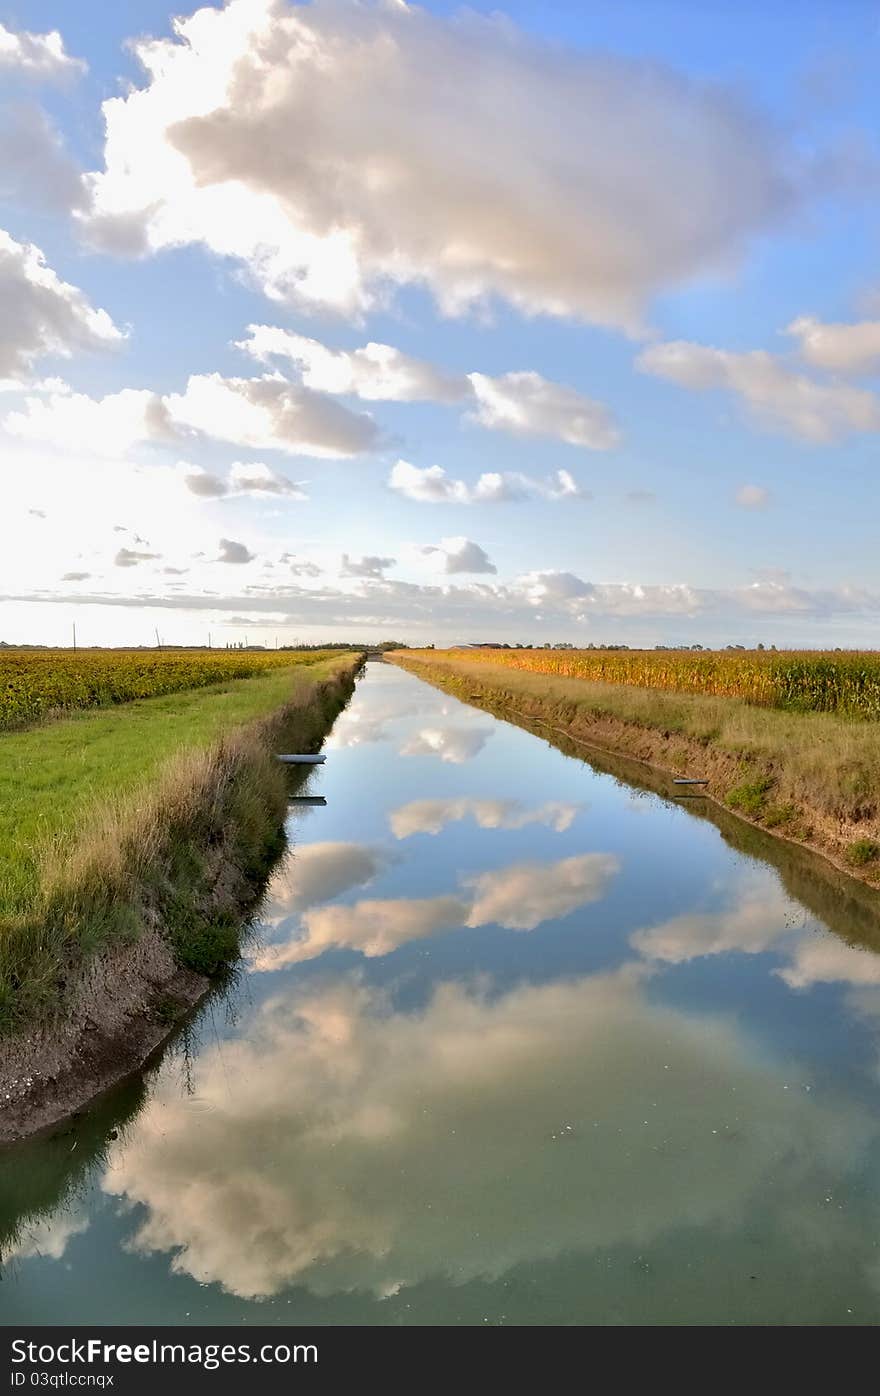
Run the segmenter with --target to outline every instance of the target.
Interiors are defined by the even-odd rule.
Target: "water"
[[[236,986],[209,1001],[151,1070],[54,1135],[0,1156],[0,1235],[3,1239],[2,1322],[292,1324],[875,1323],[880,1317],[880,959],[869,950],[875,922],[871,895],[733,822],[717,827],[699,802],[674,803],[670,780],[606,762],[595,768],[388,665],[371,665],[308,787],[328,804],[291,813],[295,854],[277,874]]]

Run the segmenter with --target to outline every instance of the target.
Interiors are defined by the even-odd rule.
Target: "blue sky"
[[[876,646],[880,640],[880,569],[875,542],[874,473],[880,418],[880,304],[876,74],[880,7],[866,3],[776,5],[633,3],[472,6],[234,0],[173,25],[167,3],[104,4],[33,0],[0,8],[0,320],[0,431],[4,505],[0,519],[0,639],[66,643],[74,620],[83,643],[191,642],[392,636],[441,643],[470,640]]]

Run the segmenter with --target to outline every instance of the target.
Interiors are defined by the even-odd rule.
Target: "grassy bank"
[[[305,666],[277,668],[255,677],[69,717],[51,724],[0,737],[0,1032],[67,1014],[93,959],[135,943],[147,932],[157,933],[177,962],[203,974],[212,973],[235,952],[240,914],[260,887],[269,862],[279,849],[286,802],[286,774],[272,754],[282,748],[315,749],[350,691],[358,656],[342,655]]]
[[[773,833],[815,849],[869,883],[880,883],[880,725],[824,713],[792,713],[759,707],[734,698],[718,698],[527,672],[472,657],[463,658],[427,652],[394,654],[393,660],[466,701],[474,701],[502,715],[517,714],[601,749],[626,755],[679,775],[708,779],[707,794],[723,805]]]

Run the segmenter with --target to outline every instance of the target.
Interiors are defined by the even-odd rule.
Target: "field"
[[[751,704],[798,712],[826,712],[869,721],[880,720],[880,652],[765,651],[698,651],[458,649],[423,653],[460,664],[489,663],[532,673],[611,684],[623,684],[672,692],[740,699]]]
[[[186,921],[210,884],[210,858],[229,877],[239,854],[242,865],[258,867],[278,829],[279,767],[270,754],[283,735],[304,750],[314,749],[345,696],[344,683],[359,660],[357,655],[283,652],[276,656],[244,655],[260,667],[254,677],[219,681],[218,668],[204,667],[213,676],[208,685],[133,702],[75,710],[58,721],[0,734],[0,1032],[56,1002],[58,985],[85,959],[120,938],[137,937],[145,895],[173,937],[175,923],[191,938]],[[198,664],[207,655],[167,656]],[[176,667],[178,682],[194,669]]]
[[[0,731],[11,731],[52,715],[164,695],[230,680],[251,677],[275,668],[318,663],[329,657],[326,652],[204,650],[184,651],[104,650],[8,650],[0,651]]]

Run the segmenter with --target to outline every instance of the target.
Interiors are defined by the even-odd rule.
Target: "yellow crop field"
[[[486,663],[547,675],[689,693],[738,698],[754,704],[797,711],[831,712],[864,720],[880,720],[880,652],[767,651],[688,651],[492,649],[434,652],[458,665]]]
[[[52,714],[158,696],[230,680],[251,677],[272,668],[316,663],[329,657],[326,651],[265,651],[208,650],[204,651],[70,650],[6,650],[0,651],[0,731],[16,729]]]

